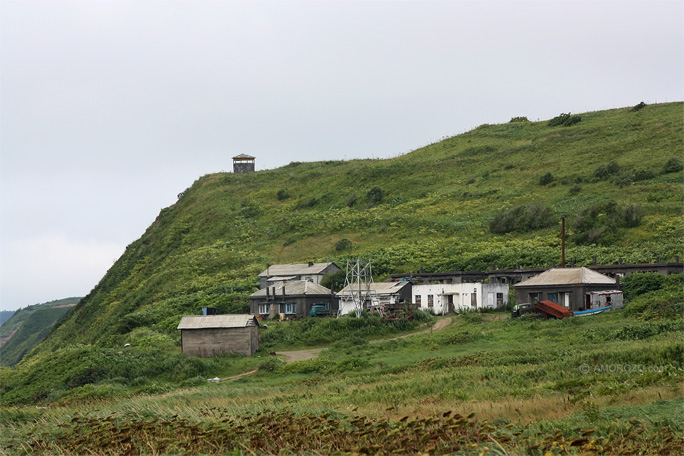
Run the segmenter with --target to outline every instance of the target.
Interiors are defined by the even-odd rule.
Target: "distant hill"
[[[670,261],[684,256],[681,240],[684,236],[682,149],[683,133],[682,102],[559,115],[547,121],[530,122],[522,115],[504,124],[483,126],[392,159],[292,163],[281,168],[246,174],[220,173],[203,176],[179,196],[177,203],[163,210],[142,236],[130,245],[104,277],[30,356],[36,366],[42,357],[58,357],[62,348],[80,343],[92,348],[121,346],[128,342],[157,347],[178,346],[180,337],[176,328],[182,315],[199,313],[202,306],[216,307],[220,313],[246,312],[249,294],[259,289],[257,276],[268,264],[332,260],[344,268],[347,260],[358,257],[371,260],[376,281],[398,272],[464,270],[515,267],[545,267],[560,262],[560,218],[567,217],[567,258],[579,265],[598,263]]]
[[[62,319],[78,302],[80,298],[72,297],[41,304],[32,305],[17,311],[0,327],[0,365],[7,366],[13,365],[20,361],[23,356],[41,342],[58,321]]]
[[[0,326],[10,318],[16,311],[14,310],[9,311],[7,310],[4,310],[0,311]]]

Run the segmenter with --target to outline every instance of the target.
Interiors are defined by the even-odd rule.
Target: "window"
[[[270,304],[260,304],[259,307],[259,314],[269,314],[270,312]]]
[[[282,304],[281,305],[281,312],[288,314],[294,314],[295,312],[295,303],[284,303]]]
[[[428,307],[431,308],[433,307],[434,303],[433,299],[433,295],[428,295]]]
[[[421,303],[421,295],[415,295],[415,304],[420,305]]]

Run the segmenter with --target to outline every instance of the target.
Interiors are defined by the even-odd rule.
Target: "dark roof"
[[[299,280],[300,281],[280,282],[260,290],[250,295],[250,298],[263,297],[267,297],[267,289],[272,290],[275,288],[275,296],[282,296],[284,287],[285,291],[285,295],[288,296],[331,295],[331,290],[325,287],[309,281]]]
[[[254,158],[256,157],[245,154],[240,154],[238,155],[233,157],[234,160],[251,159],[256,159]]]

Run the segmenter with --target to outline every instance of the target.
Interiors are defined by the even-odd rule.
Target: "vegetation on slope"
[[[69,355],[77,343],[95,356],[132,342],[137,350],[159,350],[160,363],[178,354],[179,335],[176,327],[183,314],[198,314],[203,305],[215,306],[221,312],[245,312],[248,295],[258,289],[257,274],[270,263],[335,260],[343,268],[348,258],[371,258],[377,281],[394,272],[427,271],[520,266],[547,266],[560,261],[559,224],[536,223],[540,217],[556,222],[564,215],[569,222],[568,258],[580,265],[602,263],[671,260],[682,252],[683,237],[681,147],[682,139],[681,102],[581,114],[581,121],[552,127],[546,122],[517,121],[501,125],[484,125],[472,131],[392,159],[294,163],[278,169],[242,175],[222,173],[204,176],[179,196],[178,202],[161,213],[140,239],[133,243],[94,289],[18,368],[30,379],[50,360]],[[515,212],[513,230],[492,230],[491,220],[517,207],[536,207],[540,210]],[[55,377],[37,397],[43,399],[64,382]],[[5,391],[21,386],[2,380]]]
[[[49,333],[55,325],[59,321],[71,310],[71,307],[44,307],[36,310],[30,314],[28,318],[24,321],[13,336],[0,349],[0,366],[12,366],[18,363],[23,357],[27,353],[40,343]]]
[[[285,364],[273,362],[253,375],[218,384],[203,384],[161,396],[140,396],[124,400],[81,402],[89,398],[73,396],[61,406],[43,410],[33,407],[6,407],[0,410],[4,438],[0,449],[12,453],[100,454],[179,453],[224,454],[228,452],[257,454],[330,453],[335,451],[368,454],[427,452],[506,454],[585,454],[592,451],[602,454],[681,454],[683,446],[681,383],[684,370],[682,319],[643,322],[618,312],[558,321],[511,319],[502,313],[452,317],[454,322],[443,331],[376,343],[339,343],[322,352],[319,359]],[[99,387],[84,385],[80,391]]]
[[[16,329],[18,329],[32,314],[38,310],[47,308],[56,307],[69,306],[77,304],[81,298],[77,297],[70,297],[45,303],[32,305],[11,312],[11,317],[6,320],[0,327],[0,337],[6,337]]]

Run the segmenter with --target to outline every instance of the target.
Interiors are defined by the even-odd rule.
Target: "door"
[[[471,295],[471,307],[473,308],[477,308],[477,293],[475,292],[474,291]]]
[[[453,295],[448,295],[447,297],[448,311],[449,313],[453,313],[454,311],[454,302]]]

